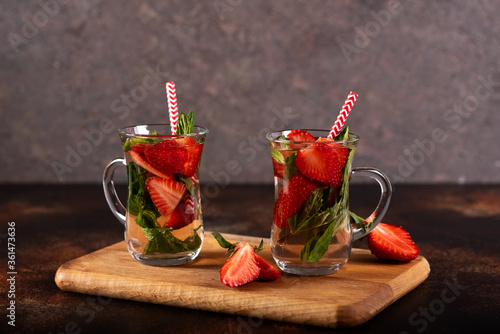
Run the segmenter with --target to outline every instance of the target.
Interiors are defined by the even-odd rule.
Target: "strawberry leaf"
[[[241,243],[239,242],[231,243],[224,238],[220,233],[216,232],[212,232],[211,234],[212,234],[222,248],[226,248],[227,250],[226,254],[234,254],[236,246],[237,246]],[[255,252],[256,252],[260,251],[264,249],[264,242],[262,238],[259,246],[252,246]]]
[[[224,248],[228,249],[235,246],[235,244],[231,243],[224,238],[220,233],[216,232],[212,232],[211,234],[212,234],[222,248]]]

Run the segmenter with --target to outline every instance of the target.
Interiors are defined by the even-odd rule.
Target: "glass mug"
[[[148,265],[159,266],[178,265],[194,260],[198,255],[202,246],[204,233],[199,182],[199,170],[201,155],[208,130],[199,126],[194,126],[193,133],[185,135],[170,135],[170,124],[152,124],[126,127],[118,130],[125,158],[116,158],[106,166],[103,176],[103,188],[108,205],[115,216],[125,227],[124,235],[127,248],[132,257],[139,262]],[[121,202],[117,195],[113,181],[114,171],[121,166],[126,166],[128,181],[127,209]]]
[[[285,138],[291,130],[283,130],[266,134],[273,161],[275,192],[275,198],[271,236],[271,251],[274,259],[281,270],[290,274],[307,275],[324,275],[337,272],[345,265],[350,255],[353,242],[368,234],[382,219],[388,208],[392,193],[391,183],[381,171],[371,167],[351,168],[353,156],[359,140],[357,135],[349,133],[347,139],[342,141],[326,140],[329,130],[306,130],[315,138],[325,138],[318,141],[290,141]],[[352,176],[358,175],[373,178],[379,183],[381,190],[380,200],[375,210],[364,223],[349,211],[349,182]]]

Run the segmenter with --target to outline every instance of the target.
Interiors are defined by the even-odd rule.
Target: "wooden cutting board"
[[[405,263],[389,263],[379,260],[372,255],[369,250],[353,249],[349,262],[337,273],[324,276],[300,276],[285,274],[274,282],[252,282],[242,287],[234,288],[227,287],[220,282],[219,270],[227,259],[224,249],[219,246],[211,234],[205,232],[205,239],[201,253],[197,259],[187,264],[171,267],[154,267],[141,264],[132,259],[126,248],[125,242],[120,242],[63,264],[58,270],[55,277],[56,284],[64,291],[106,296],[115,298],[255,317],[287,322],[334,328],[353,327],[366,322],[389,305],[416,287],[428,277],[431,270],[427,261],[422,255],[413,261]],[[226,239],[232,241],[245,241],[257,244],[262,239],[245,236],[225,234]],[[274,265],[267,240],[266,248],[259,254]]]

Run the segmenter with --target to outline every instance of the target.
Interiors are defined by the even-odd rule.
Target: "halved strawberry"
[[[185,148],[179,146],[176,140],[167,139],[150,146],[149,146],[144,149],[144,155],[148,162],[155,168],[166,174],[173,174],[182,173],[186,159],[188,154]]]
[[[315,141],[315,139],[310,133],[305,130],[297,129],[293,129],[287,136],[287,140],[296,141]]]
[[[237,287],[251,282],[259,277],[260,271],[261,271],[258,265],[253,247],[247,243],[239,247],[238,247],[230,258],[226,262],[220,270],[220,274],[221,282],[226,285],[232,287]]]
[[[168,179],[172,178],[172,176],[164,173],[161,171],[152,166],[146,159],[143,154],[135,152],[136,151],[130,150],[129,153],[131,158],[136,164],[145,169],[151,173],[162,178],[166,178]]]
[[[130,147],[132,151],[133,151],[140,154],[144,154],[144,149],[147,147],[151,146],[153,144],[143,143],[139,143],[135,144]]]
[[[368,235],[368,244],[369,248],[374,255],[382,259],[402,261],[410,261],[418,257],[420,251],[411,238],[409,234],[403,227],[389,224],[379,223],[376,228],[371,231]]]
[[[198,167],[202,152],[203,148],[203,143],[196,143],[196,138],[185,138],[187,139],[182,139],[178,141],[186,150],[187,154],[182,169],[180,173],[187,177],[190,177],[194,175]]]
[[[257,254],[255,254],[255,257],[257,261],[257,263],[260,269],[260,271],[259,275],[257,279],[259,281],[272,281],[282,276],[281,272],[273,266],[267,262],[267,261]]]
[[[329,208],[333,207],[336,202],[338,196],[340,192],[340,188],[336,187],[333,187],[325,189],[329,191],[328,198],[325,204],[324,205],[325,208]]]
[[[282,228],[286,228],[289,227],[288,218],[282,217],[280,211],[278,211],[279,205],[276,205],[276,201],[274,206],[273,213],[273,224]]]
[[[274,159],[272,159],[274,174],[274,176],[279,178],[284,179],[285,171],[286,169],[286,165],[281,163],[280,163]]]
[[[153,202],[159,211],[163,216],[170,217],[175,209],[178,205],[182,198],[187,187],[183,183],[170,179],[163,179],[159,177],[150,177],[145,182],[147,190],[149,193]]]
[[[328,143],[320,143],[319,143],[304,149],[299,150],[295,159],[295,164],[299,171],[309,178],[331,186],[336,187],[340,185],[343,177],[342,170],[348,158],[348,152],[347,148],[340,146],[335,147],[334,144]]]
[[[169,220],[165,223],[165,227],[169,227],[177,229],[187,226],[193,222],[195,216],[193,208],[188,204],[192,196],[186,193],[174,210],[170,216]]]
[[[293,175],[283,189],[280,191],[279,196],[274,205],[274,215],[280,217],[279,221],[283,219],[292,217],[300,211],[314,190],[318,188],[318,185],[314,182],[305,177],[299,171]],[[274,220],[276,224],[277,219]]]

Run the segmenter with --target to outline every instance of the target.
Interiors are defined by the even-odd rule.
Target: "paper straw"
[[[194,200],[193,196],[188,196],[190,197],[186,200],[185,207],[185,212],[186,214],[190,214],[195,212],[194,207]],[[196,174],[190,178],[193,184],[193,188],[195,186],[196,178]]]
[[[345,123],[346,120],[358,96],[358,95],[354,93],[351,91],[348,96],[336,120],[333,125],[329,134],[327,137],[328,139],[332,139],[336,137],[340,132]]]
[[[169,117],[171,129],[171,133],[173,136],[176,132],[179,115],[178,114],[178,110],[175,86],[174,82],[167,82],[166,85],[166,90],[168,105],[169,113]]]

